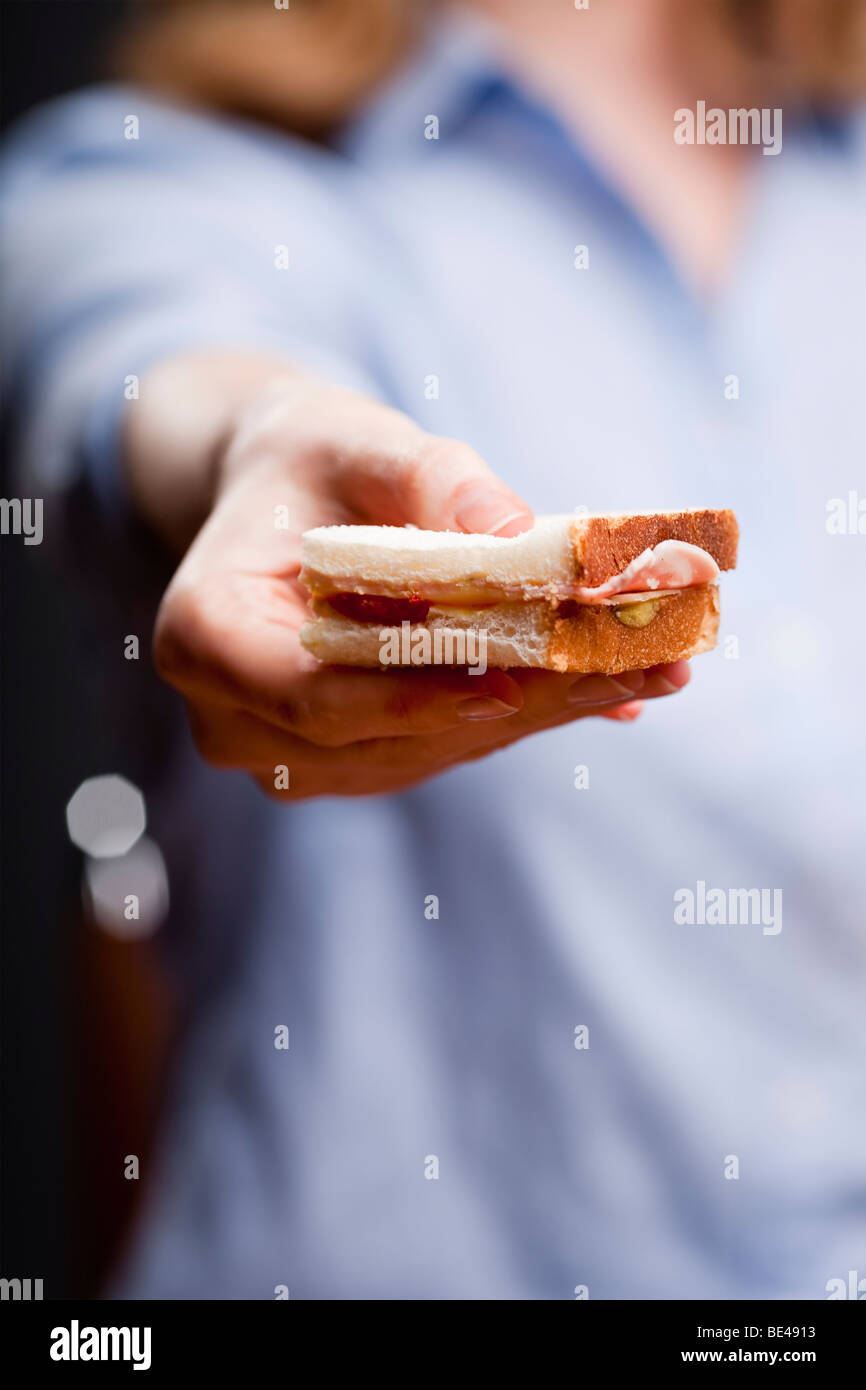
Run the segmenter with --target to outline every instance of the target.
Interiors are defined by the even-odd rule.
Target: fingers
[[[476,730],[459,729],[443,733],[436,742],[438,751],[447,754],[451,763],[494,751],[527,736],[587,717],[612,713],[616,710],[631,709],[647,700],[665,697],[683,688],[691,678],[688,662],[681,661],[639,672],[616,676],[616,688],[603,686],[598,682],[611,679],[592,676],[574,678],[543,671],[514,670],[510,672],[520,686],[523,697],[522,707],[508,718],[480,725]],[[633,687],[640,690],[640,701],[624,698],[622,691]]]
[[[357,393],[308,381],[286,384],[271,391],[249,411],[226,452],[222,473],[233,480],[249,469],[251,461],[273,460],[304,491],[326,500],[329,511],[346,514],[340,518],[396,525],[413,524],[423,529],[471,531],[510,536],[528,528],[534,519],[530,507],[498,478],[474,450],[458,441],[427,435],[404,414]]]
[[[258,710],[237,711],[239,720],[242,714],[282,737],[288,734],[323,749],[345,749],[373,740],[406,740],[414,736],[433,737],[451,730],[506,720],[520,708],[523,698],[518,684],[504,672],[491,672],[482,682],[458,673],[424,672],[401,674],[349,668],[322,668],[298,675],[271,705],[261,701]],[[214,707],[233,713],[225,704]]]
[[[550,719],[632,700],[658,697],[681,687],[690,678],[687,662],[616,677],[560,675],[531,669],[489,670],[480,678],[460,669],[433,667],[421,670],[338,668],[323,666],[300,647],[297,634],[307,615],[302,597],[287,584],[269,576],[236,574],[208,576],[198,583],[169,590],[160,613],[153,649],[158,672],[186,695],[212,705],[242,710],[310,742],[332,748],[366,740],[432,734],[464,725],[511,718],[516,728],[527,732]]]
[[[196,740],[204,757],[217,766],[243,768],[273,782],[275,766],[287,766],[293,776],[288,799],[323,794],[371,794],[413,784],[467,758],[482,756],[526,736],[592,714],[614,714],[625,721],[637,702],[669,695],[689,681],[689,667],[683,662],[615,677],[579,676],[527,669],[490,670],[478,678],[461,669],[390,670],[324,667],[300,647],[297,633],[307,614],[300,592],[272,576],[236,574],[207,575],[202,581],[169,589],[160,616],[154,648],[157,670],[188,697]]]
[[[393,438],[393,426],[384,418],[382,436],[340,455],[334,481],[343,502],[364,518],[396,525],[414,524],[422,529],[462,531],[511,536],[531,527],[534,514],[524,501],[505,485],[472,448],[458,441],[421,434]]]
[[[467,721],[432,732],[411,732],[406,724],[401,738],[391,728],[386,736],[373,736],[348,742],[345,729],[331,742],[315,742],[244,711],[198,701],[190,702],[189,713],[194,738],[201,755],[215,767],[244,769],[254,774],[265,790],[281,799],[298,799],[314,795],[351,795],[376,794],[408,786],[459,763],[484,757],[532,733],[597,714],[626,721],[636,718],[644,701],[631,701],[607,706],[562,699],[569,685],[554,689],[561,678],[548,675],[549,695],[538,685],[533,693],[534,711],[518,710],[514,715]],[[648,673],[645,698],[663,697],[683,679],[682,662]],[[322,728],[316,723],[315,732],[321,741]]]
[[[529,734],[595,713],[626,721],[637,714],[643,701],[672,693],[689,679],[685,662],[610,678],[525,670],[489,670],[481,678],[459,669],[368,670],[324,667],[300,647],[298,634],[308,616],[306,597],[297,582],[302,530],[314,524],[361,521],[514,536],[533,524],[532,512],[471,448],[456,441],[426,435],[403,415],[352,393],[304,384],[288,394],[282,386],[244,419],[244,427],[224,456],[214,509],[188,552],[162,604],[153,645],[157,670],[186,696],[197,742],[204,756],[215,765],[250,769],[273,795],[284,790],[273,783],[276,766],[291,769],[290,798],[323,794],[370,794],[409,785],[461,761],[482,756]]]
[[[632,722],[639,717],[643,709],[643,701],[638,700],[626,703],[601,712],[601,717],[611,720],[623,722]]]
[[[478,679],[460,671],[437,669],[413,672],[321,667],[297,678],[293,686],[291,703],[285,715],[294,733],[320,746],[339,748],[367,740],[404,738],[415,735],[433,735],[459,727],[506,719],[522,707],[523,697],[518,683],[504,671],[490,671]]]
[[[244,712],[317,745],[337,748],[367,740],[430,735],[469,725],[513,720],[514,738],[546,724],[549,720],[577,717],[591,709],[669,694],[689,680],[687,662],[616,677],[559,675],[544,671],[491,669],[479,678],[459,669],[436,667],[420,671],[323,667],[299,646],[297,633],[306,616],[302,599],[280,580],[256,575],[214,576],[168,594],[158,624],[154,652],[158,672],[190,698]]]
[[[278,580],[254,575],[210,578],[168,594],[158,624],[153,654],[160,674],[189,698],[216,707],[240,711],[314,744],[336,748],[370,739],[430,735],[466,724],[473,725],[510,716],[523,705],[520,684],[506,671],[491,669],[478,678],[461,669],[435,667],[414,671],[324,667],[299,646],[297,632],[307,615],[302,600]]]
[[[594,712],[600,708],[634,702],[636,696],[642,701],[673,694],[688,684],[691,674],[688,661],[677,661],[642,671],[626,672],[616,676],[559,674],[535,670],[512,670],[512,675],[521,688],[523,702],[519,717],[527,723],[547,720],[571,709],[577,718],[589,710]]]

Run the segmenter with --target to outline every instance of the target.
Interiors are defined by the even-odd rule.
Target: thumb
[[[414,489],[420,510],[426,519],[423,524],[431,528],[512,536],[528,529],[535,521],[531,508],[498,478],[479,455],[469,446],[455,440],[428,437],[422,449],[415,477],[408,479],[410,489]]]
[[[414,524],[422,529],[463,531],[512,536],[530,528],[534,520],[531,508],[496,476],[480,456],[469,446],[456,440],[420,434],[408,447],[356,454],[342,480],[344,497],[371,520],[399,525]]]

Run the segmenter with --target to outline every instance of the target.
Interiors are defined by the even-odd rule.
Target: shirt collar
[[[468,10],[445,6],[428,21],[421,43],[411,58],[358,112],[336,140],[337,149],[352,158],[398,161],[417,154],[430,117],[436,117],[439,137],[454,136],[484,104],[497,96],[521,94],[502,51],[494,23]],[[809,133],[825,146],[845,155],[852,147],[855,119],[853,111],[805,111],[794,118],[793,127],[801,134]],[[549,113],[554,125],[559,122]]]
[[[454,135],[489,98],[514,88],[498,50],[494,26],[480,15],[448,8],[429,22],[417,52],[358,112],[336,140],[338,149],[351,157],[399,158],[416,154],[432,116],[438,123],[438,135],[443,138]]]

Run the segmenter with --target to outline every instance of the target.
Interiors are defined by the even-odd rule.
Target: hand
[[[626,720],[636,718],[643,700],[673,693],[690,678],[687,662],[616,677],[563,675],[529,669],[489,670],[481,677],[452,668],[369,670],[323,666],[301,647],[298,633],[307,618],[306,594],[298,582],[302,532],[316,525],[368,522],[515,535],[532,524],[532,514],[467,445],[425,434],[403,415],[357,394],[272,369],[266,386],[248,396],[213,454],[213,509],[183,559],[160,607],[154,645],[157,668],[185,696],[193,734],[202,756],[215,766],[247,769],[270,795],[285,801],[321,795],[357,795],[398,791],[466,760],[479,758],[527,735],[593,714]],[[275,524],[286,512],[289,530]]]

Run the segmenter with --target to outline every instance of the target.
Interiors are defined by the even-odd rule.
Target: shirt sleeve
[[[379,395],[377,381],[364,365],[365,333],[355,290],[359,275],[345,171],[336,155],[244,123],[228,122],[154,103],[132,88],[101,88],[53,103],[28,118],[9,141],[0,169],[2,295],[0,313],[6,346],[4,394],[11,409],[16,458],[28,486],[57,494],[85,482],[108,518],[127,507],[115,449],[121,415],[150,365],[175,354],[200,348],[256,350],[296,361],[332,381]]]

